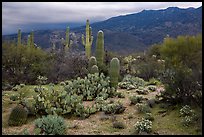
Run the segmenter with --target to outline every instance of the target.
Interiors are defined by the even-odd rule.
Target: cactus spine
[[[21,46],[21,29],[18,29],[18,39],[17,46]]]
[[[99,73],[98,66],[97,65],[93,65],[90,72],[92,73],[90,74]]]
[[[25,108],[24,109],[22,105],[18,105],[14,108],[13,109],[9,117],[8,121],[8,125],[13,126],[18,126],[24,124],[26,122],[28,113]]]
[[[97,62],[95,57],[93,56],[92,56],[89,58],[88,69],[90,72],[93,65],[97,65]]]
[[[103,31],[100,30],[98,33],[97,37],[96,46],[96,54],[97,64],[99,67],[99,69],[101,69],[104,63],[104,36]]]
[[[82,43],[85,47],[86,55],[89,59],[91,56],[91,47],[93,40],[93,36],[90,35],[92,35],[92,31],[91,28],[89,24],[89,20],[87,20],[86,25],[86,41],[85,41],[83,33],[82,36]]]
[[[33,47],[34,47],[34,33],[35,32],[31,31],[30,38],[30,46]]]
[[[120,70],[120,63],[118,59],[119,58],[112,58],[111,62],[110,63],[110,67],[109,71],[110,79],[111,87],[113,87],[117,88],[119,76]]]

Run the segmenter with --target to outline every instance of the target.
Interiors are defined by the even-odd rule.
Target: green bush
[[[201,91],[202,89],[202,51],[202,33],[201,35],[191,36],[179,36],[176,38],[166,38],[162,44],[161,45],[160,51],[161,55],[161,58],[165,60],[165,69],[161,78],[162,83],[165,83],[165,88],[166,90],[163,95],[164,100],[165,100],[180,104],[185,103],[183,104],[192,103],[197,103],[198,106],[202,106],[202,97],[195,98],[196,94],[198,94],[194,91]],[[202,92],[198,93],[202,96]]]
[[[130,101],[130,105],[134,104],[132,105],[134,105],[138,103],[141,103],[143,99],[143,96],[131,96],[129,97]]]
[[[137,103],[136,105],[137,109],[139,112],[140,113],[150,113],[151,111],[149,106],[145,104],[141,103]]]
[[[66,127],[65,123],[64,118],[61,117],[56,115],[47,115],[46,117],[44,116],[41,118],[37,118],[39,119],[35,120],[35,129],[40,129],[40,134],[45,135],[65,135],[66,133]]]
[[[135,130],[139,133],[144,132],[150,133],[152,130],[152,122],[149,120],[142,118],[142,120],[137,122],[134,126]]]
[[[145,119],[152,121],[154,120],[154,116],[153,118],[152,113],[145,113],[144,118]]]
[[[136,89],[136,92],[139,94],[143,94],[144,95],[148,94],[148,90],[143,87],[138,87],[140,88]]]
[[[156,85],[156,86],[161,84],[162,83],[158,80],[154,78],[149,79],[149,82],[146,84],[149,85]]]
[[[125,98],[125,94],[121,92],[116,92],[116,96],[119,98]]]
[[[14,91],[18,91],[19,87],[17,85],[11,89]]]
[[[152,85],[150,85],[146,88],[151,91],[156,91],[156,86]]]
[[[146,83],[144,80],[138,77],[135,77],[130,75],[126,75],[123,79],[118,85],[120,88],[125,89],[131,90],[132,89],[136,89],[141,86],[142,87],[144,87]]]
[[[19,100],[19,94],[13,94],[10,96],[10,100],[15,101]]]
[[[28,113],[25,108],[21,105],[17,105],[17,106],[13,108],[9,117],[8,121],[8,125],[11,126],[20,126],[26,123]]]
[[[124,107],[122,103],[118,102],[115,103],[109,104],[107,104],[103,105],[102,110],[103,112],[104,110],[105,114],[119,114],[124,112],[126,108]]]
[[[156,100],[154,99],[150,99],[146,101],[148,106],[152,108],[155,104],[156,102]]]

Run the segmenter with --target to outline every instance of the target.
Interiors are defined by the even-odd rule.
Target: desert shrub
[[[147,89],[151,91],[156,91],[156,86],[150,85],[146,87],[148,88]]]
[[[6,83],[2,81],[2,90],[5,90],[3,91],[8,90],[12,90],[13,86],[11,84],[7,83]]]
[[[10,96],[10,100],[15,101],[19,100],[19,94],[13,94]]]
[[[141,103],[137,103],[136,106],[139,113],[150,113],[151,111],[149,106],[145,104]]]
[[[116,92],[116,94],[115,95],[119,98],[125,98],[125,94],[121,92]]]
[[[17,105],[17,106],[13,108],[9,117],[8,121],[8,125],[11,126],[20,126],[26,123],[28,113],[27,112],[25,108],[21,105]]]
[[[112,104],[107,104],[103,105],[102,110],[103,112],[104,110],[105,114],[119,114],[124,112],[126,108],[125,108],[121,102],[116,102]]]
[[[135,130],[139,133],[144,132],[150,133],[152,130],[152,122],[149,120],[142,118],[142,120],[137,122],[136,123],[134,126]]]
[[[134,104],[132,105],[134,105],[138,103],[141,103],[143,99],[143,96],[131,96],[129,97],[130,101],[130,105]]]
[[[183,116],[191,116],[194,112],[189,105],[187,105],[183,106],[180,110],[180,115]]]
[[[161,56],[165,61],[165,71],[164,71],[162,79],[161,78],[162,83],[165,83],[165,88],[166,90],[163,96],[167,101],[172,101],[172,102],[188,104],[192,103],[197,103],[198,106],[202,106],[202,102],[201,104],[202,98],[202,93],[196,91],[201,91],[202,89],[202,39],[202,35],[198,35],[196,36],[179,36],[175,39],[171,38],[166,38],[162,44],[161,43],[161,48],[160,50]],[[195,98],[196,94],[200,94],[200,98]]]
[[[11,89],[14,91],[18,91],[19,87],[17,85]]]
[[[44,116],[41,118],[36,119],[35,122],[35,127],[36,129],[40,129],[40,134],[45,135],[64,135],[66,132],[66,127],[64,119],[62,117],[55,115],[47,115],[49,116]]]
[[[150,99],[146,101],[148,106],[152,108],[155,104],[156,102],[156,100],[154,99]]]
[[[25,84],[21,84],[19,85],[20,87],[21,88],[25,87]]]
[[[148,85],[157,85],[155,86],[160,85],[161,85],[161,81],[158,80],[154,78],[150,78],[147,84]]]
[[[124,129],[125,128],[125,124],[122,122],[119,121],[115,121],[111,124],[113,124],[113,128]]]
[[[147,89],[143,87],[140,87],[135,90],[138,94],[142,94],[145,95],[149,93]]]
[[[145,113],[144,115],[144,119],[146,119],[152,121],[154,120],[154,116],[153,118],[152,113]]]
[[[123,79],[118,85],[120,88],[125,89],[132,90],[130,89],[135,89],[141,86],[142,87],[144,87],[146,83],[144,80],[138,77],[135,77],[130,75],[126,75]]]
[[[181,121],[181,122],[183,125],[184,126],[188,126],[193,123],[193,118],[194,117],[190,116],[187,115],[183,117]]]

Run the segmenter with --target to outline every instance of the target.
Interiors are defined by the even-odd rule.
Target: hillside
[[[195,35],[202,32],[202,7],[197,8],[192,8],[182,9],[175,7],[168,7],[170,8],[159,10],[143,10],[142,12],[121,16],[113,17],[107,20],[91,24],[93,31],[94,40],[93,45],[93,50],[95,49],[96,35],[99,30],[103,30],[105,35],[105,47],[107,50],[120,52],[121,53],[128,53],[136,51],[142,51],[146,49],[153,44],[162,42],[167,35],[171,37],[176,37],[179,35]],[[43,48],[47,48],[51,47],[52,43],[55,43],[58,48],[61,44],[61,38],[65,38],[65,29],[63,30],[48,30],[36,31],[34,32],[35,36],[35,40],[36,44]],[[73,49],[83,50],[83,46],[81,44],[81,34],[85,32],[85,26],[71,29],[71,38],[74,42]],[[6,36],[2,36],[3,40],[11,40],[16,39],[16,35],[8,35]],[[28,34],[24,33],[22,36],[25,43]]]

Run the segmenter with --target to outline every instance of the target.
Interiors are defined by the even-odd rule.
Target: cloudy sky
[[[155,9],[164,9],[168,7],[174,7],[185,8],[192,7],[196,8],[202,6],[202,2],[2,2],[2,33],[7,34],[16,33],[18,28],[20,28],[24,31],[29,31],[33,29],[42,29],[42,26],[50,26],[47,24],[52,24],[67,23],[68,25],[71,23],[76,23],[85,24],[86,19],[90,19],[91,23],[99,21],[105,20],[111,17],[116,16],[139,12],[143,10]]]

